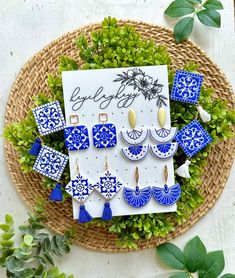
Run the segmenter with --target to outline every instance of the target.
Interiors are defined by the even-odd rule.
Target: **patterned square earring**
[[[139,187],[139,172],[138,167],[136,167],[135,172],[135,177],[136,185],[135,189],[133,189],[125,187],[123,189],[123,196],[125,201],[131,206],[135,208],[139,208],[145,206],[150,200],[152,195],[151,190],[151,186],[146,187],[141,189]]]
[[[106,148],[115,147],[117,143],[117,140],[116,129],[115,125],[111,123],[107,123],[108,119],[108,114],[106,113],[100,113],[99,116],[99,122],[101,122],[101,124],[98,124],[94,125],[92,131],[93,135],[93,139],[94,147],[99,148]]]
[[[115,176],[110,172],[107,160],[107,156],[106,158],[105,165],[105,170],[104,174],[100,176],[99,180],[95,185],[95,189],[104,197],[106,201],[104,205],[104,209],[102,215],[102,220],[111,220],[112,218],[112,211],[110,205],[110,200],[118,193],[122,186],[122,183],[118,181],[117,177]]]
[[[39,132],[41,136],[49,134],[64,129],[65,125],[65,122],[63,114],[60,106],[59,101],[53,101],[53,102],[42,105],[32,109],[35,120],[38,127]]]
[[[68,161],[68,156],[61,153],[47,146],[43,145],[41,148],[34,165],[33,170],[37,172],[54,180],[58,181],[60,178]]]
[[[80,173],[80,172],[77,159],[76,158],[76,163],[77,173],[76,177],[69,182],[66,186],[65,189],[67,193],[80,203],[79,223],[84,223],[89,222],[93,219],[86,209],[84,203],[88,197],[89,197],[92,192],[95,186],[91,184],[87,178],[83,177]]]
[[[79,119],[78,115],[74,114],[75,115],[70,115],[70,123],[74,125],[72,126],[66,127],[64,130],[65,144],[67,149],[71,151],[76,150],[80,150],[89,148],[90,145],[88,131],[87,127],[83,125],[76,125],[79,123]]]
[[[180,197],[181,193],[181,188],[179,184],[179,183],[169,187],[167,184],[168,174],[168,170],[166,165],[165,164],[164,171],[164,187],[159,187],[153,186],[152,189],[153,199],[154,197],[155,201],[161,205],[166,206],[170,206],[177,202]]]

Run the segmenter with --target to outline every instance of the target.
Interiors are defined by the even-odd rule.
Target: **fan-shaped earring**
[[[136,185],[135,189],[124,187],[123,192],[123,196],[125,201],[131,206],[135,208],[139,208],[144,206],[148,203],[151,198],[152,193],[151,192],[151,188],[150,186],[140,189],[138,184],[139,180],[139,174],[138,167],[136,167],[135,173],[135,177]]]
[[[102,215],[102,220],[111,220],[112,218],[112,211],[110,205],[110,200],[118,193],[122,186],[122,183],[118,181],[117,177],[115,176],[110,172],[107,160],[107,156],[106,158],[105,165],[105,170],[104,175],[100,176],[99,180],[95,185],[95,189],[104,197],[106,201],[104,205],[104,209]]]
[[[180,197],[181,193],[181,188],[179,183],[169,187],[167,184],[168,174],[168,170],[166,165],[165,164],[164,171],[164,175],[165,183],[163,188],[154,186],[152,187],[152,191],[153,197],[158,204],[165,206],[170,206],[177,202]]]
[[[77,173],[76,178],[72,180],[66,185],[65,189],[67,193],[80,203],[79,223],[82,223],[89,222],[93,219],[86,209],[84,203],[93,191],[94,187],[89,181],[89,180],[81,175],[80,172],[77,160],[76,158],[76,163]]]
[[[121,150],[124,157],[129,160],[132,161],[137,161],[141,160],[145,158],[148,152],[149,146],[147,145],[141,145],[141,144],[146,138],[148,134],[148,131],[142,129],[138,130],[134,127],[136,127],[136,115],[135,111],[131,109],[128,113],[128,118],[130,126],[133,129],[129,131],[128,130],[122,131],[120,133],[122,140],[126,143],[130,144],[130,146],[122,148]]]
[[[165,128],[166,120],[166,112],[164,108],[162,106],[158,111],[157,117],[160,128],[149,129],[149,132],[150,136],[155,142],[160,143],[166,143],[172,141],[176,135],[178,129],[177,127],[173,127]]]

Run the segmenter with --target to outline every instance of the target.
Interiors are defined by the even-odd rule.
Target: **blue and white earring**
[[[144,206],[150,201],[152,194],[151,186],[146,187],[141,189],[139,187],[139,172],[138,167],[136,167],[135,172],[135,180],[136,184],[135,189],[133,189],[126,187],[123,188],[123,196],[125,201],[131,206],[135,208],[140,208]]]
[[[125,143],[130,144],[132,144],[130,146],[122,148],[121,151],[124,157],[129,160],[132,161],[137,161],[141,160],[145,158],[148,152],[149,146],[147,145],[142,145],[143,141],[146,139],[148,132],[147,130],[142,130],[144,129],[138,130],[136,128],[136,115],[135,111],[131,109],[128,113],[128,118],[130,126],[133,129],[129,131],[128,130],[122,131],[120,133],[121,137]]]
[[[159,187],[153,186],[152,189],[152,195],[156,202],[163,206],[170,206],[176,203],[180,197],[181,193],[181,188],[178,182],[177,184],[176,184],[172,186],[168,186],[167,184],[168,176],[168,170],[166,165],[165,164],[164,171],[164,187]]]
[[[174,138],[177,132],[177,128],[170,128],[168,129],[164,128],[166,121],[166,112],[164,108],[163,107],[158,110],[158,121],[161,128],[159,129],[151,129],[149,130],[150,134],[150,136],[153,140],[157,142],[157,144],[155,145],[150,146],[151,153],[157,158],[160,159],[166,160],[172,158],[176,152],[178,148],[178,143],[170,141],[174,139]]]
[[[71,181],[67,184],[65,188],[66,192],[74,198],[74,199],[80,203],[80,209],[78,222],[80,223],[84,223],[89,222],[93,219],[92,217],[86,209],[84,203],[86,200],[90,195],[94,189],[94,185],[91,184],[89,180],[81,175],[80,172],[77,160],[76,161],[76,165],[77,171],[75,179],[71,179]]]
[[[101,219],[104,220],[111,220],[112,218],[112,211],[110,205],[110,200],[118,193],[122,186],[122,182],[118,181],[117,177],[110,172],[108,162],[106,156],[105,167],[105,172],[99,177],[99,181],[95,184],[95,188],[98,193],[102,195],[106,201],[105,200],[104,207],[104,208]]]
[[[108,121],[108,114],[106,113],[99,113],[99,120],[100,124],[98,124],[94,125],[92,130],[94,147],[97,148],[106,148],[115,147],[117,143],[117,140],[116,129],[115,125],[111,123],[107,123]]]
[[[74,114],[75,115],[70,115],[69,120],[70,118],[70,123],[74,125],[73,126],[65,127],[64,131],[65,143],[66,147],[69,151],[80,150],[89,148],[90,145],[88,131],[87,127],[83,125],[78,125],[79,121],[79,119],[78,115]]]

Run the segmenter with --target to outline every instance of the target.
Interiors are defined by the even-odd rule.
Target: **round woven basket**
[[[82,33],[90,38],[91,32],[100,28],[101,24],[94,24],[85,26],[64,35],[58,39],[52,42],[28,61],[20,71],[12,87],[6,110],[6,124],[23,119],[32,104],[32,96],[41,91],[48,92],[46,81],[48,72],[57,72],[58,59],[62,55],[67,55],[73,58],[78,59],[78,51],[74,44],[75,39]],[[119,21],[119,25],[130,24],[146,39],[153,39],[155,43],[167,46],[169,52],[172,58],[174,68],[182,68],[184,64],[190,61],[194,61],[200,65],[200,71],[204,76],[204,82],[205,86],[215,88],[214,98],[226,99],[230,108],[234,106],[232,88],[224,75],[215,63],[197,46],[192,41],[188,40],[182,44],[176,45],[171,31],[166,28],[141,22],[129,21]],[[205,198],[205,202],[198,208],[194,212],[186,222],[177,226],[174,232],[169,233],[167,237],[161,238],[154,237],[149,240],[138,240],[138,249],[143,249],[153,247],[178,236],[186,231],[196,223],[214,204],[220,195],[224,187],[230,171],[235,151],[234,139],[222,142],[213,147],[208,158],[208,163],[203,176],[203,182],[201,186],[201,193]],[[114,252],[127,252],[131,250],[127,249],[122,249],[116,246],[117,235],[107,232],[105,228],[93,226],[87,227],[78,224],[72,217],[72,211],[71,200],[67,200],[63,204],[50,202],[47,207],[48,217],[47,225],[53,232],[62,233],[68,229],[73,228],[77,233],[74,243],[89,248],[101,251]],[[48,200],[49,192],[43,190],[40,183],[41,176],[34,174],[23,174],[17,161],[18,157],[16,152],[10,144],[6,142],[5,147],[7,161],[12,178],[17,190],[24,201],[32,209],[36,198],[41,197]],[[77,60],[78,64],[82,66],[82,61]]]

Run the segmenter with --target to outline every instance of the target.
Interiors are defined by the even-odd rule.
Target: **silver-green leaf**
[[[221,10],[223,9],[223,7],[222,3],[218,0],[207,0],[203,6],[208,9]]]
[[[174,30],[174,34],[176,42],[177,43],[179,43],[185,40],[189,37],[192,32],[194,23],[194,18],[192,17],[186,17],[182,19],[175,25]]]
[[[198,20],[199,19],[204,25],[212,27],[220,28],[221,24],[221,17],[219,13],[215,10],[209,9],[205,9],[200,11],[197,13]]]
[[[192,4],[185,0],[176,0],[172,2],[165,11],[165,14],[170,17],[172,18],[176,18],[189,14],[193,13],[195,10]]]
[[[205,259],[205,261],[202,267],[199,272],[199,278],[216,278],[222,273],[225,264],[224,259],[223,251],[219,250],[220,251],[215,251],[208,253]]]

